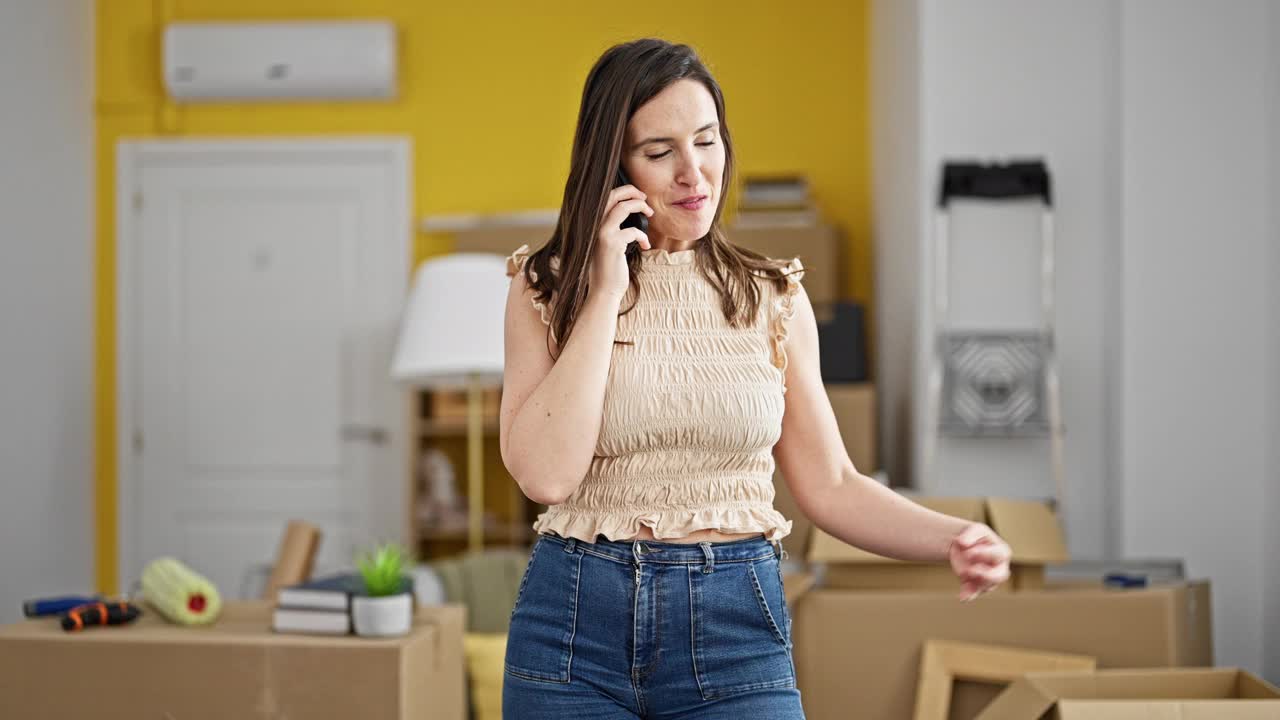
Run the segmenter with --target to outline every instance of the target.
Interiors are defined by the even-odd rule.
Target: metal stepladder
[[[1060,515],[1065,501],[1062,412],[1054,330],[1054,226],[1050,176],[1043,161],[1002,164],[946,163],[943,169],[934,230],[932,349],[927,352],[927,414],[923,443],[924,471],[930,479],[938,470],[938,445],[940,437],[957,438],[1007,437],[1012,438],[1048,438],[1050,470],[1054,489],[1050,503]],[[958,198],[996,204],[1038,202],[1040,238],[1038,322],[1024,327],[989,330],[951,327],[951,203]]]

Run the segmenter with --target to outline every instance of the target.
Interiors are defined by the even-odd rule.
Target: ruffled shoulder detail
[[[523,271],[530,258],[531,254],[528,244],[524,244],[515,250],[506,260],[507,265],[506,272],[508,278],[512,278],[518,273]],[[551,323],[550,309],[546,303],[539,301],[535,297],[532,301],[533,306],[538,310],[543,323],[549,327]],[[536,271],[531,269],[530,274],[532,280],[536,283],[538,278]],[[554,271],[558,266],[558,258],[552,258],[551,265]]]
[[[773,365],[785,374],[788,365],[785,343],[788,337],[788,324],[795,314],[794,300],[799,291],[804,272],[801,261],[797,256],[784,269],[787,282],[787,289],[773,298],[773,310],[770,322],[770,330],[773,347]]]
[[[506,273],[508,278],[513,278],[518,272],[522,271],[531,254],[528,244],[523,244],[510,255],[506,259]]]

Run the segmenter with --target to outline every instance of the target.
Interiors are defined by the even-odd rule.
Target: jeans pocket
[[[544,543],[541,537],[533,543],[527,563],[517,590],[509,619],[513,619],[516,611],[524,594],[534,563],[536,557],[540,548]]]
[[[783,621],[783,631],[788,649],[793,649],[792,636],[792,620],[789,607],[786,600],[785,583],[783,576],[781,563],[775,560],[772,564],[775,566],[778,582],[778,587],[781,593],[779,601],[779,605]]]
[[[794,666],[791,659],[789,630],[781,613],[785,601],[776,572],[757,573],[757,561],[719,564],[708,574],[699,566],[689,566],[689,578],[694,672],[703,698],[709,700],[760,689],[795,686]]]
[[[529,680],[557,683],[570,683],[574,636],[576,631],[578,590],[583,551],[564,552],[561,544],[540,540],[537,546],[546,546],[532,552],[511,618],[505,660],[505,672]]]

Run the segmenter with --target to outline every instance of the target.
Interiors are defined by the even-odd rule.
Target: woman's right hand
[[[614,295],[620,300],[629,287],[629,273],[625,250],[631,242],[638,242],[642,250],[650,249],[650,243],[646,234],[635,228],[621,228],[622,224],[631,213],[639,212],[651,217],[654,211],[645,203],[646,195],[637,188],[628,184],[613,189],[609,195],[604,219],[597,233],[595,251],[590,270],[590,286],[592,290]]]

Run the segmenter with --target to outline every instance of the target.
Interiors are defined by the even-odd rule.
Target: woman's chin
[[[671,238],[683,244],[696,242],[698,240],[705,237],[710,230],[712,223],[708,220],[707,222],[697,223],[682,223],[674,227],[669,228],[669,230],[660,234],[666,237]]]

